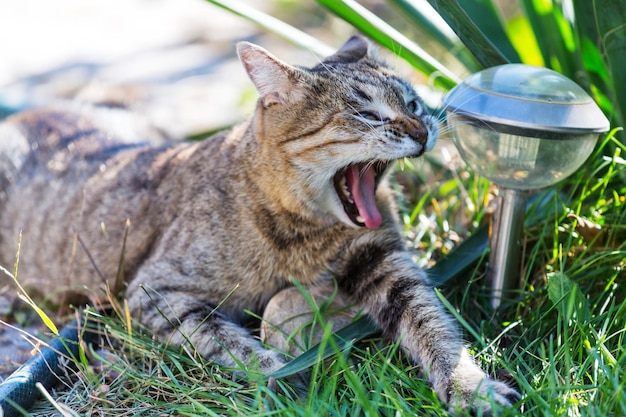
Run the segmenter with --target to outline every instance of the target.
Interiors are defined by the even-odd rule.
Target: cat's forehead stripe
[[[416,94],[415,93],[415,91],[413,87],[409,82],[402,78],[393,75],[389,77],[389,80],[395,82],[395,83],[400,85],[404,92],[409,94],[410,95]]]
[[[355,96],[356,96],[366,101],[370,101],[372,100],[371,96],[358,86],[354,86],[352,90]]]
[[[357,102],[363,104],[376,104],[381,111],[394,103],[404,103],[415,96],[414,90],[410,86],[410,84],[406,83],[401,79],[396,77],[387,77],[374,79],[370,77],[362,77],[355,73],[352,78],[355,80],[357,85],[351,85],[347,93]],[[381,85],[388,87],[381,89]]]
[[[394,76],[372,77],[362,72],[356,71],[350,75],[350,79],[354,82],[348,84],[342,83],[347,89],[347,93],[353,98],[360,102],[374,102],[376,97],[385,96],[392,96],[401,102],[405,102],[409,98],[413,98],[416,94],[411,84],[398,77]]]

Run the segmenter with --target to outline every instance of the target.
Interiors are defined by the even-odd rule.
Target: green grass
[[[622,186],[626,165],[618,158],[603,158],[599,148],[595,160],[566,183],[534,195],[527,219],[524,264],[524,287],[496,313],[490,309],[484,284],[486,258],[475,264],[467,274],[440,287],[441,297],[462,325],[467,342],[484,369],[519,386],[524,396],[517,409],[503,411],[503,415],[626,416],[626,370],[626,307],[623,269],[626,262],[624,197],[626,188]],[[120,317],[98,317],[107,341],[101,352],[87,356],[104,356],[102,367],[84,360],[65,386],[57,388],[52,397],[68,415],[98,415],[109,416],[146,415],[348,416],[450,415],[416,367],[408,362],[395,344],[388,345],[375,336],[347,345],[310,368],[310,386],[307,394],[298,393],[288,381],[278,381],[279,390],[271,390],[259,373],[223,369],[194,353],[192,348],[181,349],[156,342],[135,323],[130,329]],[[486,215],[489,187],[464,171],[451,172],[449,168],[438,166],[437,180],[417,186],[405,199],[423,205],[421,215],[405,228],[412,245],[434,247],[429,256],[453,255],[456,239],[450,240],[450,226],[445,219],[466,218],[464,229],[457,229],[462,238],[472,233]],[[572,213],[600,224],[602,233],[593,240],[586,240]],[[49,400],[44,400],[32,411],[33,415],[49,415],[54,410]],[[462,187],[473,202],[471,210],[461,199],[455,200],[450,195],[459,195]],[[429,201],[419,203],[422,190],[428,189]],[[406,170],[403,175],[417,179],[417,171]],[[405,205],[405,218],[411,219],[412,207]],[[332,340],[325,338],[323,342],[332,347]],[[417,163],[420,171],[426,163]]]
[[[625,146],[609,134],[581,170],[563,183],[532,195],[527,215],[523,249],[523,285],[497,312],[490,309],[484,284],[487,256],[483,256],[464,273],[440,286],[441,296],[460,323],[470,349],[488,373],[510,379],[524,394],[516,409],[502,411],[505,416],[626,416],[626,353],[624,335],[626,328],[626,207],[626,162],[621,157]],[[309,392],[304,395],[293,390],[288,382],[279,381],[280,391],[272,391],[260,374],[228,371],[195,354],[191,348],[183,349],[163,346],[138,327],[120,318],[102,317],[107,362],[101,369],[82,361],[66,385],[54,391],[54,399],[70,415],[133,416],[137,415],[354,416],[450,415],[415,366],[410,364],[395,345],[386,345],[374,336],[359,340],[311,367]],[[617,126],[621,125],[621,77],[607,82],[608,78],[624,71],[609,71],[621,67],[622,51],[611,54],[608,35],[626,39],[618,29],[623,23],[623,1],[573,1],[577,19],[571,26],[558,10],[559,2],[523,0],[526,14],[503,22],[511,45],[526,45],[516,58],[499,29],[492,32],[479,19],[494,11],[487,1],[432,1],[449,20],[464,11],[446,11],[443,6],[461,4],[498,51],[474,43],[464,46],[448,38],[466,69],[474,71],[503,57],[541,65],[548,64],[568,74],[586,86]],[[495,189],[485,180],[462,167],[432,161],[415,163],[415,167],[398,175],[407,244],[416,250],[416,261],[429,267],[441,259],[460,263],[466,260],[455,250],[461,242],[477,235],[493,213],[490,206]],[[427,75],[436,67],[428,54],[372,16],[364,20],[349,1],[319,2],[338,7],[338,13],[384,45],[405,45],[394,50]],[[390,0],[418,27],[430,22],[406,1]],[[258,22],[285,37],[300,37],[297,32],[256,16]],[[461,20],[455,29],[461,38],[476,31],[471,21]],[[49,400],[40,402],[33,415],[49,415],[55,410]],[[321,53],[326,47],[305,36],[298,43]],[[440,77],[435,84],[444,89],[455,83],[455,77]],[[528,31],[534,32],[537,46],[528,49]],[[442,35],[434,25],[430,30],[433,40]],[[595,19],[604,10],[611,20]],[[322,344],[333,346],[329,334]],[[544,13],[547,6],[557,12]],[[220,4],[228,1],[208,0]]]

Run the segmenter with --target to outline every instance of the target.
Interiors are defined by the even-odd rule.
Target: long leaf
[[[583,48],[583,62],[592,82],[592,93],[601,106],[606,110],[606,103],[596,93],[600,92],[612,102],[613,108],[609,109],[613,126],[625,126],[626,120],[626,70],[626,11],[626,0],[573,0],[576,17],[576,24]],[[619,135],[623,143],[626,136],[622,131]]]
[[[573,79],[577,77],[581,66],[579,50],[571,22],[565,17],[563,9],[554,2],[542,0],[523,0],[522,5],[535,34],[545,65]]]
[[[328,56],[335,52],[334,49],[313,37],[278,19],[268,15],[252,7],[237,1],[231,0],[205,0],[208,2],[246,19],[256,24],[265,30],[278,36],[304,49],[309,50],[320,56]]]
[[[616,118],[620,126],[624,126],[625,121],[626,103],[626,5],[626,0],[594,0],[595,11],[598,21],[599,32],[602,36],[604,49],[610,70],[611,77],[614,94],[616,110],[615,112]]]
[[[480,64],[484,67],[489,67],[509,63],[509,59],[503,55],[485,35],[462,8],[457,1],[453,0],[427,0],[443,18],[459,37],[465,45],[474,55]]]
[[[428,75],[435,74],[439,76],[433,78],[433,82],[437,86],[447,90],[456,85],[459,81],[458,77],[419,46],[385,22],[353,0],[318,0],[318,2],[374,40],[404,59],[420,71]]]
[[[452,52],[456,57],[466,68],[470,72],[478,71],[482,68],[471,53],[460,41],[456,35],[442,19],[433,19],[431,14],[427,12],[430,10],[436,14],[426,0],[422,0],[418,6],[418,1],[412,0],[389,0],[389,2],[399,9],[405,17],[427,34],[445,50]]]
[[[504,28],[501,18],[493,0],[457,0],[453,2],[456,3],[462,8],[472,21],[503,56],[510,62],[522,62],[518,53],[510,41]]]
[[[505,29],[510,41],[516,49],[522,62],[529,65],[544,67],[545,63],[543,58],[543,54],[539,46],[538,40],[527,16],[523,15],[519,15],[510,19],[505,22]]]
[[[458,277],[465,272],[477,261],[484,255],[488,245],[488,227],[482,226],[475,231],[471,236],[464,241],[455,249],[451,253],[440,260],[432,267],[428,270],[428,274],[432,282],[438,286]]]
[[[355,342],[363,339],[375,333],[379,329],[367,316],[363,316],[344,328],[331,335],[333,339],[333,343],[324,343],[324,350],[320,352],[322,344],[316,345],[281,368],[269,375],[267,377],[281,378],[303,371],[318,362],[347,349],[352,346]]]
[[[582,64],[584,70],[585,79],[576,78],[580,85],[588,91],[607,115],[615,121],[614,125],[623,125],[620,119],[619,111],[614,105],[618,100],[613,89],[610,72],[604,54],[602,43],[602,37],[598,28],[594,2],[586,0],[575,0],[573,1],[576,18],[576,30],[581,51],[582,57]]]

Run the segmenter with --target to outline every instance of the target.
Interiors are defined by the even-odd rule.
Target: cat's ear
[[[298,79],[302,76],[302,72],[298,69],[283,62],[271,54],[266,50],[256,45],[246,42],[239,42],[237,45],[237,51],[240,59],[248,75],[257,89],[265,108],[269,107],[274,104],[284,104],[293,103],[299,100],[303,97],[298,87]]]
[[[365,38],[356,34],[350,38],[336,53],[326,58],[323,62],[342,62],[346,63],[357,62],[368,55],[371,46],[369,41]]]

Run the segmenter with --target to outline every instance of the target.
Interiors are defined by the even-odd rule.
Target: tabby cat
[[[489,396],[505,407],[519,399],[519,394],[504,383],[491,379],[477,366],[463,346],[459,331],[432,289],[424,272],[415,265],[400,233],[392,191],[384,176],[397,159],[418,157],[434,146],[438,133],[437,119],[429,115],[413,88],[372,55],[367,39],[354,36],[337,52],[312,68],[298,68],[284,63],[260,47],[243,41],[237,48],[241,62],[260,95],[253,117],[241,125],[203,141],[152,146],[129,140],[98,116],[66,110],[36,110],[15,115],[0,126],[1,208],[0,251],[4,265],[12,265],[19,231],[23,230],[19,280],[51,297],[64,292],[95,292],[120,280],[119,265],[127,284],[125,295],[133,315],[163,340],[175,344],[190,343],[200,354],[231,367],[239,360],[268,374],[282,366],[285,360],[279,353],[265,348],[243,328],[244,308],[261,314],[268,300],[295,279],[307,286],[324,285],[334,279],[350,300],[361,305],[390,339],[399,339],[407,354],[425,369],[439,397],[453,406],[490,409]]]

